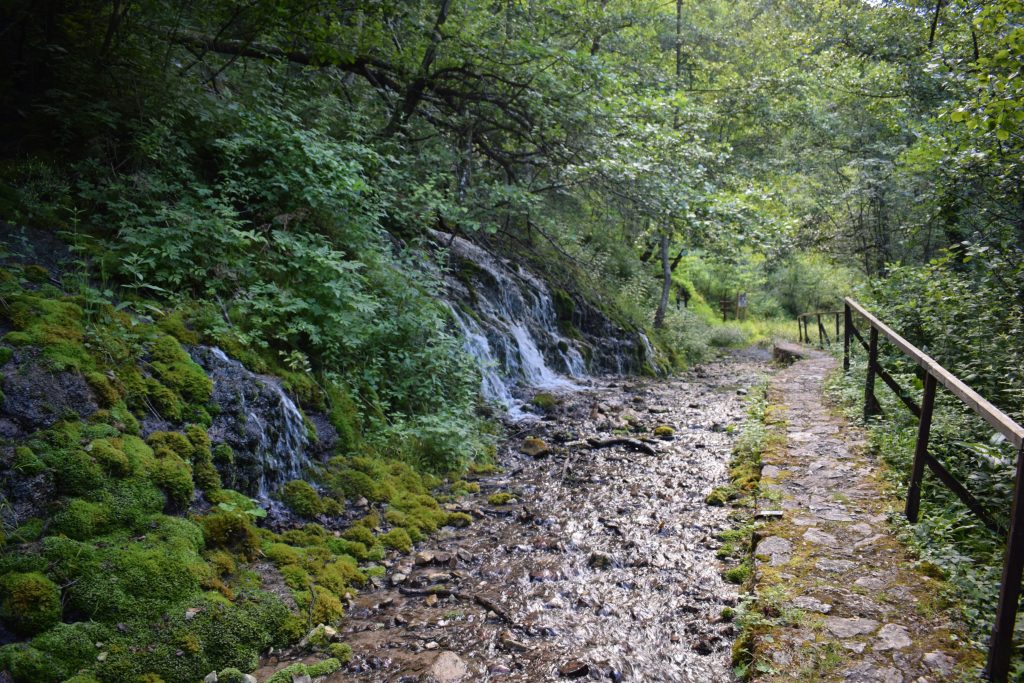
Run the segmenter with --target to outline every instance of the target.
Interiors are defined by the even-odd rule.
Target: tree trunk
[[[664,327],[664,323],[666,312],[668,306],[672,272],[669,256],[669,236],[663,233],[660,243],[660,250],[663,275],[663,280],[661,296],[654,320],[655,329]]]

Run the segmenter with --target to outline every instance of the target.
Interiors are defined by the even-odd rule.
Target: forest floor
[[[901,514],[901,502],[885,494],[877,463],[867,454],[860,431],[832,412],[823,397],[823,382],[835,368],[835,359],[824,354],[813,354],[776,374],[768,397],[774,406],[772,428],[785,435],[762,455],[763,465],[759,516],[775,520],[761,528],[755,554],[756,613],[763,615],[763,624],[753,624],[756,680],[768,681],[835,681],[909,683],[967,680],[977,665],[977,653],[968,647],[939,580],[928,575],[893,534],[889,516]]]

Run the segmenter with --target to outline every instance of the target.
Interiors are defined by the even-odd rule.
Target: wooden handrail
[[[1005,683],[1009,673],[1013,634],[1021,591],[1021,582],[1024,571],[1024,428],[930,357],[905,339],[848,296],[844,301],[844,372],[849,370],[853,338],[859,341],[869,353],[865,387],[865,418],[878,414],[882,411],[874,395],[874,376],[882,377],[887,384],[919,418],[914,458],[908,485],[905,513],[909,522],[916,523],[918,518],[923,475],[926,466],[977,516],[992,530],[1006,534],[1007,540],[998,605],[991,638],[985,673],[986,678],[995,683]],[[985,508],[928,450],[934,403],[938,383],[946,388],[1017,448],[1016,473],[1009,529],[993,520]],[[879,363],[878,344],[879,333],[925,371],[924,395],[920,406],[913,402]],[[853,323],[854,311],[870,324],[870,342],[866,342]]]
[[[944,386],[1018,448],[1024,444],[1024,427],[1018,424],[1002,411],[964,383],[943,367],[936,361],[895,332],[850,297],[844,301],[892,343]]]

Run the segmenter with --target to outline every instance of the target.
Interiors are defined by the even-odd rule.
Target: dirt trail
[[[905,548],[895,540],[886,517],[899,509],[900,502],[884,496],[875,465],[865,454],[859,433],[823,406],[822,384],[836,362],[823,354],[795,363],[773,378],[771,400],[782,407],[777,428],[785,431],[785,446],[771,449],[763,458],[761,510],[784,511],[784,517],[762,528],[756,551],[756,590],[766,623],[756,633],[754,670],[759,681],[883,681],[887,683],[918,683],[959,680],[967,656],[955,623],[941,601],[938,582],[919,571]]]
[[[523,427],[499,451],[502,473],[478,478],[481,492],[457,506],[478,518],[468,529],[446,529],[417,548],[415,556],[397,559],[379,588],[360,595],[342,623],[339,635],[355,649],[352,663],[328,681],[541,681],[580,678],[607,680],[704,682],[731,680],[730,653],[735,627],[720,617],[724,608],[737,605],[737,588],[722,581],[715,534],[726,527],[727,509],[705,506],[704,497],[714,487],[725,483],[733,438],[744,415],[743,395],[767,370],[767,353],[747,352],[705,366],[678,378],[598,381],[588,389],[563,396],[557,410],[544,421]],[[590,449],[586,437],[635,439],[656,452],[652,455],[624,446]],[[519,452],[526,436],[541,437],[552,451],[539,459]],[[510,493],[515,498],[506,504],[487,503],[493,493]],[[675,431],[669,438],[654,439],[655,428],[666,424]]]

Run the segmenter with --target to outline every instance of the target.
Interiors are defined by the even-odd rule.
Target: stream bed
[[[339,629],[338,639],[350,643],[356,656],[327,681],[540,681],[568,679],[701,682],[731,680],[730,651],[736,628],[721,613],[738,602],[738,588],[722,581],[716,534],[726,527],[727,508],[707,506],[703,499],[713,487],[726,483],[731,448],[745,415],[744,394],[768,372],[768,353],[751,348],[668,379],[617,378],[592,380],[587,388],[559,396],[559,405],[538,422],[512,425],[498,453],[501,472],[474,477],[481,490],[450,507],[473,514],[474,524],[462,529],[446,528],[390,564],[388,573],[356,598]],[[629,438],[654,450],[653,456],[628,445],[592,448],[587,439]],[[521,453],[526,437],[541,438],[550,451],[538,458]],[[500,505],[487,502],[493,493],[510,493],[514,498]],[[673,428],[671,437],[655,438],[654,429],[663,425]]]

